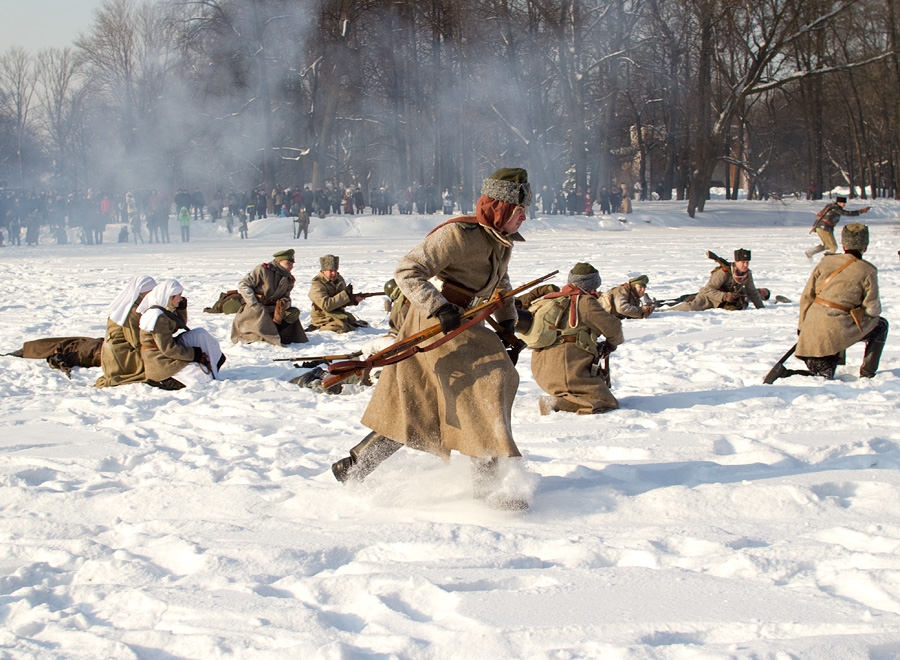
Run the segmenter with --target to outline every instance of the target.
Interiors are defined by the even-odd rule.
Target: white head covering
[[[173,296],[183,292],[183,287],[177,280],[171,279],[166,279],[160,281],[145,297],[136,310],[141,314],[141,319],[139,323],[140,328],[149,332],[153,332],[159,316],[163,313],[161,309],[152,309],[152,307],[157,306],[165,309],[169,303],[169,299]]]
[[[144,275],[138,275],[132,279],[107,308],[109,318],[115,323],[119,325],[124,325],[130,310],[141,293],[145,293],[156,287],[156,282],[152,277]]]

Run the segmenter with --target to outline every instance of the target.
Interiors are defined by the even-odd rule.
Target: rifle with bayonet
[[[354,374],[364,376],[374,367],[390,365],[409,358],[417,353],[429,351],[442,345],[460,333],[484,320],[494,312],[504,306],[506,301],[558,274],[557,270],[506,292],[497,291],[487,301],[468,310],[461,314],[462,325],[427,346],[420,346],[423,342],[442,333],[442,326],[438,323],[395,343],[363,360],[340,362],[328,365],[331,376],[323,380],[322,385],[326,389],[341,382]]]
[[[300,356],[288,358],[274,358],[273,361],[290,361],[300,363],[293,365],[298,368],[313,368],[323,364],[329,364],[335,361],[342,360],[350,360],[361,356],[363,351],[357,351],[352,353],[331,355],[311,356]]]

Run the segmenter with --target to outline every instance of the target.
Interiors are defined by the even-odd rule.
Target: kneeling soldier
[[[577,263],[569,274],[567,284],[561,291],[548,294],[534,302],[529,309],[533,316],[532,329],[521,335],[528,346],[533,348],[532,373],[538,385],[551,396],[540,397],[540,414],[548,414],[553,411],[575,412],[581,414],[594,414],[616,409],[620,406],[611,392],[603,374],[598,372],[597,364],[624,341],[621,321],[601,308],[597,293],[601,280],[598,271],[589,263]],[[605,341],[598,343],[599,336],[605,337]]]
[[[808,370],[788,370],[778,363],[765,379],[766,384],[790,375],[810,375],[833,379],[837,364],[842,363],[843,352],[850,346],[861,341],[865,342],[865,353],[859,373],[861,378],[873,378],[877,371],[889,328],[887,320],[880,316],[881,312],[876,267],[861,258],[868,246],[869,238],[868,226],[855,222],[842,229],[842,244],[845,254],[826,254],[812,272],[801,297],[796,356],[806,363]]]

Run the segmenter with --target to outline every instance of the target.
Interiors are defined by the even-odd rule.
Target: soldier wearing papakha
[[[339,271],[340,260],[338,256],[329,254],[320,257],[320,271],[312,280],[308,295],[312,303],[311,314],[311,324],[308,330],[315,329],[340,333],[351,332],[361,327],[369,327],[367,322],[357,318],[345,308],[357,305],[363,300],[365,296],[354,294],[352,285],[348,285]]]

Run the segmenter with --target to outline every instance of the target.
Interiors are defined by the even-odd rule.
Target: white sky
[[[95,9],[101,6],[103,0],[0,0],[0,11],[2,15],[0,22],[0,52],[6,51],[9,47],[18,45],[34,51],[53,46],[60,47],[71,46],[78,32],[87,28],[92,21]]]

